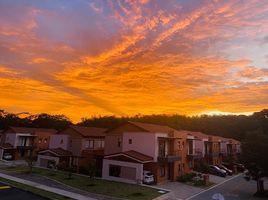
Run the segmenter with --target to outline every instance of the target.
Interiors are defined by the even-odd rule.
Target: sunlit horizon
[[[64,114],[76,123],[83,117],[112,115],[125,116],[160,114],[177,114],[190,116],[206,114],[211,115],[243,114],[248,115],[268,107],[268,4],[264,1],[250,0],[245,2],[240,0],[225,1],[211,0],[203,0],[199,1],[189,0],[152,1],[148,0],[134,1],[110,1],[90,0],[68,1],[30,1],[26,0],[16,1],[2,0],[0,6],[0,108],[13,113],[25,112],[33,113]]]

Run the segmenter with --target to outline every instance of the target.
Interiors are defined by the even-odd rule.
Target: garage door
[[[121,172],[120,177],[123,178],[131,180],[136,180],[136,168],[127,167],[123,167],[122,165],[121,170]]]

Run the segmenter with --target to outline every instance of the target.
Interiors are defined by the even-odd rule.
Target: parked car
[[[243,164],[239,163],[235,163],[233,164],[237,166],[237,170],[241,172],[244,172],[246,168],[245,167]]]
[[[209,168],[209,173],[215,175],[223,177],[226,177],[226,173],[227,174],[225,170],[219,168],[219,167],[212,165],[210,165]]]
[[[149,171],[145,171],[144,169],[143,174],[143,183],[146,184],[153,184],[154,182],[154,175]]]
[[[13,159],[13,155],[9,153],[4,153],[3,158],[5,160],[12,160]]]
[[[233,171],[229,169],[223,165],[217,165],[217,167],[219,167],[221,169],[226,171],[227,175],[233,176],[231,175],[233,175]]]

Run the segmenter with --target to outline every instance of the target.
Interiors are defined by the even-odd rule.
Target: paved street
[[[0,183],[0,199],[3,200],[48,200],[48,199],[40,197],[40,196],[27,192],[11,187],[7,186],[6,184]]]
[[[259,200],[259,198],[255,198],[252,196],[256,191],[256,182],[254,181],[247,182],[243,177],[243,175],[240,176],[235,178],[215,187],[209,190],[205,191],[204,191],[200,194],[191,198],[187,198],[187,200],[212,200],[212,196],[217,193],[219,193],[223,195],[225,199],[226,200]],[[266,183],[265,182],[265,186],[267,189],[268,185],[267,183]]]

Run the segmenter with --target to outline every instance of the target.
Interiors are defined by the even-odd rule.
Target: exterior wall
[[[140,183],[143,179],[143,164],[137,163],[125,162],[113,160],[105,159],[103,159],[103,163],[102,178],[108,180],[124,182],[131,183]],[[132,177],[130,178],[114,177],[109,175],[109,169],[110,165],[122,166],[121,167],[121,176],[126,177]],[[133,169],[135,169],[135,180],[133,180],[133,173],[134,173]],[[131,168],[130,173],[129,175],[127,171],[127,170],[125,169]],[[123,168],[123,172],[122,170]]]
[[[82,139],[78,138],[70,138],[69,145],[69,151],[71,151],[72,152],[74,156],[79,156],[81,155],[82,147]]]
[[[67,128],[69,129],[66,129],[60,132],[59,135],[68,135],[69,137],[69,143],[67,149],[68,150],[72,152],[74,156],[79,156],[81,155],[82,147],[82,141],[83,137],[81,135],[71,128]]]
[[[48,167],[43,164],[45,163],[41,161],[43,160],[48,160],[55,161],[56,165],[60,164],[59,163],[59,158],[57,157],[45,155],[38,155],[37,164],[37,166],[44,167]]]
[[[34,144],[36,147],[36,151],[44,150],[49,148],[50,138],[52,135],[52,133],[48,132],[38,132],[34,133],[38,136],[35,139]]]
[[[123,153],[124,151],[135,150],[146,155],[150,156],[154,158],[154,161],[157,161],[157,156],[156,151],[158,144],[156,141],[156,134],[152,133],[144,132],[127,132],[123,134],[122,149]],[[133,141],[131,142],[133,143],[129,144],[129,140]]]
[[[118,146],[118,141],[121,140],[122,142],[122,135],[107,135],[105,138],[105,142],[104,155],[106,155],[122,152],[122,143],[121,141],[121,146]]]
[[[11,144],[15,149],[17,141],[16,134],[14,133],[6,133],[5,135],[5,139],[4,143],[8,143]]]
[[[67,135],[51,135],[49,145],[49,149],[60,148],[65,149],[63,150],[68,150],[69,140],[69,136]]]

